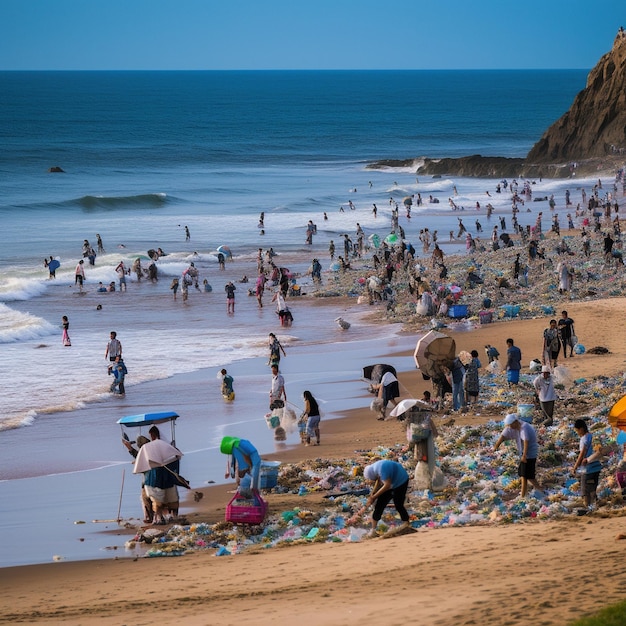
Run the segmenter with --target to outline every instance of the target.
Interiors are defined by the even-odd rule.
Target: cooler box
[[[253,492],[252,497],[246,497],[238,491],[233,497],[227,506],[225,516],[226,521],[238,524],[258,524],[262,523],[265,517],[267,509],[267,503],[263,500],[258,492]]]
[[[449,307],[448,312],[448,316],[452,318],[462,318],[468,316],[468,305],[460,305],[456,304]]]
[[[479,320],[480,324],[487,324],[492,322],[493,315],[492,311],[480,311],[478,315],[479,315]]]
[[[261,461],[260,478],[260,485],[261,489],[272,489],[277,485],[279,469],[281,463],[278,461]]]

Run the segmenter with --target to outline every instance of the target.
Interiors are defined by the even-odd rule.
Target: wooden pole
[[[122,473],[122,477],[120,493],[119,504],[118,509],[117,520],[115,520],[119,523],[121,519],[120,514],[121,516],[121,512],[122,498],[124,485],[125,475],[125,468],[124,468]]]

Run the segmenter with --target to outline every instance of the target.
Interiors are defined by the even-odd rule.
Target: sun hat
[[[226,454],[231,454],[234,447],[239,443],[240,439],[236,437],[225,436],[222,440],[220,445],[220,449],[221,453]]]
[[[517,413],[513,413],[511,414],[507,414],[504,419],[504,425],[509,426],[516,421],[519,421],[519,417]]]
[[[547,372],[551,372],[551,369],[549,365],[543,365],[541,369],[542,374],[543,373]]]

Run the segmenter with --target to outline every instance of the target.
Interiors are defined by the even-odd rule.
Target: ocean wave
[[[148,194],[143,194],[127,196],[97,196],[87,195],[69,202],[69,204],[75,204],[86,210],[102,209],[110,209],[129,208],[133,207],[140,208],[151,208],[165,206],[171,199],[164,193],[152,193]]]
[[[0,303],[0,343],[10,343],[48,337],[54,333],[60,331],[47,321],[39,317],[26,313],[16,311],[5,305]]]

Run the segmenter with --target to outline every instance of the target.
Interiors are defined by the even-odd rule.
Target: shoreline
[[[215,557],[215,550],[201,550],[176,559],[124,557],[121,553],[105,559],[2,568],[0,574],[4,587],[0,624],[18,620],[54,623],[112,624],[130,620],[152,625],[182,619],[191,624],[205,623],[208,613],[217,625],[253,618],[255,623],[268,624],[293,618],[293,603],[298,602],[300,618],[331,625],[360,623],[388,610],[407,617],[419,610],[422,620],[443,625],[481,623],[521,625],[531,620],[557,625],[621,599],[619,574],[622,530],[624,509],[582,519],[572,514],[558,519],[521,519],[515,522],[428,528],[421,526],[415,534],[383,541],[332,543],[295,542],[282,548],[252,549],[233,556]],[[322,443],[320,447],[297,446],[262,457],[289,463],[315,463],[320,456],[331,461],[355,457],[357,451],[406,443],[403,426],[395,421],[378,422],[367,406],[371,397],[362,385],[362,406],[346,412],[345,417],[322,421]],[[612,317],[624,309],[626,298],[569,304],[579,333],[592,343],[604,336],[613,354],[576,356],[569,364],[575,377],[623,373],[626,338],[617,333],[607,334]],[[481,325],[472,332],[456,331],[457,349],[479,349],[487,336],[498,346],[505,336],[514,336],[525,357],[532,355],[546,321],[542,318]],[[221,523],[233,488],[232,483],[200,488],[205,496],[196,504],[187,496],[182,507],[190,523]],[[314,510],[327,506],[322,492],[312,491],[303,497],[295,493],[269,493],[270,517],[295,508]],[[392,359],[405,359],[409,367],[398,370],[402,388],[414,393],[429,385],[412,367],[412,346],[408,336],[387,355]],[[167,576],[169,602],[154,614],[151,597],[139,598],[134,583],[139,579],[155,581]],[[455,415],[454,419],[474,428],[490,419],[501,419],[501,408],[490,413]],[[601,584],[604,593],[580,595],[569,579],[573,575],[584,584]],[[511,575],[519,569],[520,557],[527,562],[523,577],[517,579],[515,594],[511,594]],[[382,575],[401,581],[397,592],[377,583]],[[568,406],[556,407],[559,420],[568,422]],[[112,542],[122,535],[117,529],[104,531]],[[448,413],[435,416],[438,427],[450,419]],[[312,589],[323,589],[323,603],[305,600],[319,597]],[[71,595],[57,593],[59,585],[75,590]],[[466,580],[470,573],[474,582],[470,591]],[[593,557],[596,567],[582,568]],[[405,593],[419,588],[420,594]]]

